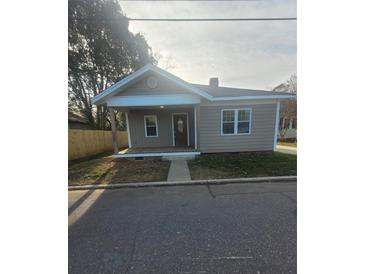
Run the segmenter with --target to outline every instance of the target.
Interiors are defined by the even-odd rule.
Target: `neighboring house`
[[[280,121],[279,132],[279,139],[285,140],[288,139],[296,139],[297,137],[297,120],[296,116],[295,118],[289,116],[281,115]]]
[[[293,94],[293,98],[282,100],[280,107],[280,112],[279,135],[280,140],[292,139],[296,140],[297,134],[297,103],[296,94]],[[274,88],[273,91],[280,92],[289,92],[289,88],[287,84],[281,84]]]
[[[288,99],[282,101],[280,107],[280,113],[279,134],[279,139],[282,140],[291,139],[295,139],[296,141],[297,133],[297,104],[296,95],[294,98]]]
[[[98,105],[104,105],[109,108],[113,132],[115,132],[115,111],[125,112],[128,135],[129,149],[119,152],[115,138],[113,140],[115,157],[179,156],[194,155],[202,153],[264,151],[273,151],[276,145],[279,123],[279,116],[280,100],[291,98],[290,94],[259,90],[255,90],[220,87],[218,83],[218,78],[210,78],[210,85],[199,85],[189,83],[153,65],[147,65],[118,82],[93,98],[92,103]]]
[[[71,129],[77,129],[92,130],[93,128],[82,116],[73,112],[69,111],[68,114],[68,128]]]

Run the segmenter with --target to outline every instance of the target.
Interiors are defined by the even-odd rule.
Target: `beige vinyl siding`
[[[276,103],[264,104],[245,104],[222,106],[213,105],[211,106],[200,106],[199,136],[200,141],[199,146],[201,152],[233,152],[256,151],[272,151],[273,149],[275,129]],[[251,131],[251,135],[221,135],[221,113],[222,109],[237,109],[240,108],[252,108]]]
[[[128,115],[129,119],[129,125],[132,147],[160,147],[173,146],[172,127],[172,113],[181,113],[188,112],[189,126],[189,132],[190,146],[194,146],[194,111],[193,107],[191,108],[172,108],[158,109],[130,110]],[[157,115],[158,137],[145,137],[144,119],[144,115]]]
[[[192,93],[178,86],[172,82],[163,78],[156,76],[157,80],[157,87],[152,89],[148,87],[147,82],[147,80],[149,76],[145,76],[147,77],[144,77],[136,83],[129,87],[125,90],[117,94],[116,96],[127,96],[150,95],[162,95],[173,94]]]

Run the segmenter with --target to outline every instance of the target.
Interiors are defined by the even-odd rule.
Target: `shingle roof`
[[[293,95],[286,93],[261,90],[242,89],[223,87],[216,87],[205,85],[191,84],[166,71],[159,68],[151,64],[148,64],[143,67],[109,87],[105,90],[92,98],[92,104],[104,104],[108,98],[126,88],[148,73],[152,72],[171,81],[180,87],[211,101],[230,100],[238,99],[236,97],[243,97],[240,99],[282,99],[289,98]]]
[[[68,121],[70,122],[74,122],[85,123],[86,125],[87,121],[83,116],[82,118],[81,114],[76,113],[69,110],[68,113]]]
[[[219,97],[238,96],[255,96],[276,95],[289,95],[288,93],[282,92],[278,92],[262,90],[244,89],[225,87],[217,87],[206,85],[194,84],[190,84],[202,90],[215,97]]]

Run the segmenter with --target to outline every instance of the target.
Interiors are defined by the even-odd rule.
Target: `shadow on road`
[[[93,194],[94,190],[92,189],[89,190],[79,198],[78,199],[73,205],[68,208],[68,215],[70,215],[85,201]],[[93,185],[98,185],[102,183],[105,178],[112,168],[111,166],[110,168],[108,168],[106,172],[97,179]]]
[[[262,184],[238,184],[215,186],[155,187],[136,189],[96,190],[99,196],[94,196],[92,191],[87,191],[70,207],[69,214],[77,214],[86,203],[88,207],[69,227],[69,273],[204,273],[258,273],[296,273],[296,188],[289,184]]]

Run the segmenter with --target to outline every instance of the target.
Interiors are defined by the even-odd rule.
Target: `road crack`
[[[136,247],[137,237],[140,231],[141,217],[142,216],[140,216],[134,236],[132,247],[131,255],[128,261],[126,269],[124,273],[127,274],[129,271],[131,267],[131,265],[133,261]]]
[[[214,200],[216,196],[214,194],[211,189],[209,185],[207,185],[207,188],[209,193]]]

